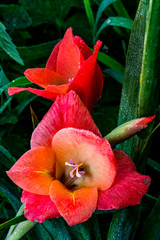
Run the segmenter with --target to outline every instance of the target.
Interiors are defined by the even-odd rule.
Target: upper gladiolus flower
[[[94,106],[98,100],[101,94],[103,86],[103,78],[102,73],[98,65],[96,60],[99,49],[102,43],[102,42],[98,40],[94,48],[94,54],[81,38],[77,36],[73,37],[72,30],[70,27],[66,32],[63,38],[54,48],[46,64],[46,67],[44,68],[27,69],[24,73],[27,78],[32,82],[45,89],[43,90],[31,88],[24,88],[12,87],[8,89],[9,96],[15,94],[25,90],[48,99],[55,100],[58,95],[56,94],[69,92],[70,90],[74,90],[78,94],[82,101],[87,107],[89,111],[93,111]]]
[[[22,202],[25,202],[25,216],[31,221],[35,221],[42,222],[47,219],[61,216],[71,225],[86,221],[96,209],[107,210],[114,208],[119,209],[132,205],[139,204],[142,197],[148,189],[150,182],[150,178],[137,172],[134,164],[128,156],[123,152],[119,150],[112,151],[111,147],[107,139],[102,139],[100,132],[94,123],[90,114],[75,92],[72,91],[64,95],[59,95],[55,102],[34,131],[31,140],[31,150],[27,151],[6,174],[19,186],[23,189]]]

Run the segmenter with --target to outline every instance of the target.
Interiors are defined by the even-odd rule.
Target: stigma
[[[67,162],[65,162],[65,165],[73,168],[70,172],[70,177],[72,178],[76,177],[80,178],[81,176],[85,174],[85,171],[81,170],[81,168],[83,165],[83,163],[77,164],[75,164],[72,160],[72,158],[69,163]]]

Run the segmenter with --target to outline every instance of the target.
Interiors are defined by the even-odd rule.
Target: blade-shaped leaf
[[[158,27],[160,23],[159,16],[160,7],[159,0],[152,1],[142,0],[139,5],[130,39],[127,56],[123,85],[122,93],[119,116],[119,125],[132,119],[144,116],[152,115],[157,105],[157,100],[159,88],[158,80],[160,74],[158,70],[159,66],[159,61],[156,60],[159,56],[159,51],[158,44],[160,36],[160,28]],[[133,239],[139,222],[138,218],[140,209],[136,207],[123,209],[118,213],[115,214],[109,230],[108,239],[120,239],[119,236],[123,236],[126,228],[123,220],[130,223],[127,233],[123,239],[129,240]],[[151,126],[147,129],[143,135],[136,136],[121,144],[120,148],[124,151],[134,160],[139,171],[143,171],[145,162],[148,154],[149,149],[148,145],[143,149],[146,140],[153,125],[152,123]],[[121,227],[119,231],[116,231],[117,227],[117,222]],[[125,214],[123,218],[121,218],[121,213]],[[131,210],[131,216],[128,215]],[[111,231],[115,228],[115,232]]]
[[[113,69],[105,69],[103,72],[107,74],[113,78],[118,82],[121,84],[123,83],[123,81],[124,75],[120,72]]]
[[[89,20],[89,22],[93,30],[94,24],[94,18],[92,10],[90,4],[90,0],[83,0],[84,2],[84,4],[87,16]]]
[[[52,239],[60,240],[64,240],[64,236],[65,236],[65,240],[71,240],[71,239],[70,235],[65,225],[65,223],[63,219],[62,218],[54,219],[56,218],[49,220],[45,221],[42,225],[45,227],[52,237]]]
[[[127,18],[119,17],[109,17],[109,18],[105,20],[103,24],[102,24],[97,32],[96,36],[96,40],[97,39],[101,31],[105,28],[109,26],[113,26],[126,28],[127,29],[132,30],[133,24],[133,20]]]
[[[1,158],[0,163],[0,165],[6,167],[6,169],[10,168],[16,161],[16,159],[12,156],[8,150],[1,145],[0,146],[0,160]]]
[[[107,238],[107,240],[129,240],[134,239],[134,235],[132,230],[134,225],[135,230],[137,228],[139,220],[140,215],[139,206],[135,206],[137,207],[134,207],[134,215],[133,212],[133,207],[130,207],[122,209],[116,212],[113,217],[111,222]],[[136,218],[136,222],[135,220]]]
[[[50,54],[56,44],[59,40],[54,40],[56,41],[52,41],[45,43],[37,44],[39,45],[27,46],[17,47],[17,49],[20,54],[26,63],[26,61],[28,61],[37,59],[45,57],[49,57]],[[4,58],[2,59],[8,60],[9,58],[9,57],[1,48],[0,50],[0,56]]]
[[[100,4],[97,12],[95,20],[95,24],[94,28],[96,28],[96,26],[103,12],[108,6],[117,1],[118,0],[103,0]]]
[[[2,179],[0,179],[0,195],[3,194],[11,204],[16,212],[17,212],[21,204],[20,201],[20,195],[18,191],[15,190],[17,189],[14,189],[12,185],[10,185],[5,181]]]
[[[18,216],[11,219],[6,222],[5,222],[1,224],[0,225],[0,230],[7,228],[8,228],[13,225],[17,224],[27,219],[23,216],[25,215],[20,215],[22,216]]]
[[[126,18],[130,18],[128,13],[121,0],[116,1],[114,4],[113,2],[113,6],[119,16]]]
[[[159,172],[160,172],[160,164],[157,162],[149,158],[147,160],[147,164],[152,167]]]
[[[75,225],[70,228],[69,231],[71,233],[72,239],[79,240],[84,240],[82,239],[91,240],[100,240],[101,238],[101,236],[99,226],[96,215],[94,213],[91,218],[88,220],[86,222]]]
[[[159,240],[160,238],[160,196],[158,200],[155,204],[155,205],[150,214],[146,220],[142,229],[142,231],[138,239],[141,240],[139,239],[155,240]]]
[[[104,53],[100,52],[99,51],[97,58],[98,60],[107,66],[123,74],[124,72],[124,67],[117,61],[113,58]]]
[[[15,45],[12,41],[11,37],[9,35],[6,31],[6,30],[5,26],[1,23],[0,24],[0,47],[12,58],[17,62],[22,65],[24,65],[23,61],[20,56],[17,50]]]

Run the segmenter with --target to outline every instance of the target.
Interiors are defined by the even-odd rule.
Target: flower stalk
[[[25,221],[20,223],[19,223],[11,235],[4,240],[18,240],[20,239],[29,231],[35,226],[36,222],[32,222],[28,220]]]

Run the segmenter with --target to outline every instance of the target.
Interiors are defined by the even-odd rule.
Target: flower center
[[[73,168],[70,172],[70,177],[72,178],[76,177],[75,176],[79,178],[83,175],[85,174],[85,172],[80,170],[81,166],[82,168],[83,163],[78,164],[74,164],[72,160],[71,158],[70,163],[66,162],[65,161],[65,165],[69,166]]]
[[[63,182],[65,186],[71,189],[74,185],[74,182],[76,178],[78,178],[82,177],[85,173],[86,172],[82,169],[83,163],[77,164],[74,163],[72,159],[71,158],[70,162],[65,162],[65,165],[70,167],[72,168],[74,168],[70,171],[69,176],[66,177]]]

